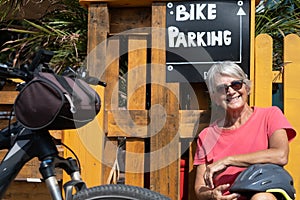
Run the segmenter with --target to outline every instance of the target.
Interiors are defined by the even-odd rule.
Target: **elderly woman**
[[[195,191],[198,199],[205,200],[210,200],[214,199],[218,200],[247,199],[237,194],[230,194],[229,190],[230,186],[241,171],[245,170],[249,165],[260,163],[271,163],[283,166],[287,164],[289,151],[289,141],[295,137],[296,133],[280,110],[276,107],[263,108],[255,107],[250,107],[248,103],[248,97],[251,87],[250,81],[247,76],[239,66],[231,62],[224,62],[213,65],[210,69],[206,80],[212,103],[212,118],[215,118],[209,126],[200,132],[197,142],[197,148],[193,165],[197,166],[196,172]],[[276,199],[272,193],[257,193],[251,197],[251,200]]]

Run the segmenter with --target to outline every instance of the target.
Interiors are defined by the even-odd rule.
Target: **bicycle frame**
[[[77,161],[71,158],[61,158],[58,154],[56,146],[50,134],[47,130],[32,131],[25,128],[16,122],[12,125],[16,127],[19,132],[15,133],[14,142],[12,146],[7,153],[0,165],[0,198],[2,199],[8,187],[25,164],[34,157],[36,157],[41,161],[39,170],[47,186],[53,200],[62,200],[62,194],[55,175],[55,168],[61,168],[67,172],[71,177],[72,180],[64,185],[66,199],[72,199],[72,191],[75,186],[76,190],[86,189],[85,183],[81,180],[80,171],[77,164]],[[9,129],[0,130],[0,134],[7,134],[3,131],[9,131]]]

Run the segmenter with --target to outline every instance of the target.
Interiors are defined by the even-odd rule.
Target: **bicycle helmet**
[[[230,189],[230,193],[238,193],[245,196],[252,195],[258,192],[268,192],[272,193],[276,195],[280,195],[284,197],[284,199],[290,200],[294,200],[296,196],[296,192],[293,185],[293,180],[290,174],[282,167],[278,165],[272,164],[256,164],[251,166],[241,173],[240,173],[232,185]]]

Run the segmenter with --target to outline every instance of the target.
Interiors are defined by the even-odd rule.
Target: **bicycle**
[[[17,120],[5,128],[0,131],[0,149],[9,149],[0,165],[0,198],[2,199],[10,184],[14,179],[26,163],[33,158],[37,157],[40,162],[39,170],[53,200],[77,200],[88,199],[92,200],[101,199],[126,199],[130,200],[147,199],[170,199],[149,189],[129,185],[117,184],[102,185],[89,188],[88,189],[80,174],[80,164],[74,152],[70,149],[76,158],[66,158],[60,157],[56,145],[59,141],[52,137],[49,130],[32,130],[24,127]],[[25,70],[11,67],[5,64],[0,64],[0,91],[3,87],[5,82],[12,78],[17,78],[26,82],[17,86],[16,90],[19,91],[33,78],[33,71],[42,66],[48,63],[52,56],[51,52],[42,50],[37,55],[30,66]],[[64,196],[56,178],[55,168],[62,168],[72,179],[63,185]],[[106,84],[93,77],[88,77],[85,81],[91,84],[96,84],[104,86]]]

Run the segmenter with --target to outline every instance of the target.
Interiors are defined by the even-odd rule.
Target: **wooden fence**
[[[283,58],[283,66],[281,71],[272,71],[272,54],[273,50],[272,45],[272,38],[265,34],[263,34],[256,37],[255,46],[255,73],[253,77],[254,86],[253,90],[254,102],[253,104],[257,106],[268,106],[272,105],[272,85],[277,84],[282,84],[284,89],[283,92],[283,110],[285,115],[298,132],[296,139],[291,142],[291,145],[289,162],[286,168],[292,175],[294,179],[296,189],[299,194],[300,188],[300,166],[299,168],[300,159],[299,155],[300,151],[300,140],[299,136],[300,126],[299,116],[300,94],[299,76],[300,72],[300,58],[299,54],[300,46],[300,40],[299,36],[292,34],[284,37]]]

